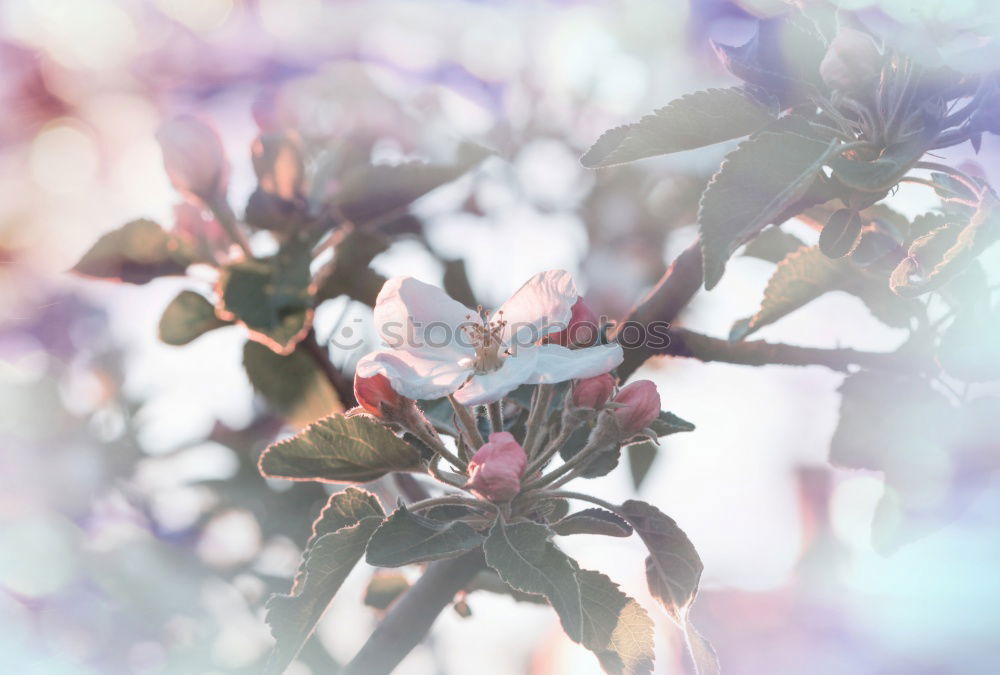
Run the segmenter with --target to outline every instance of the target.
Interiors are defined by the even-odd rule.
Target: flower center
[[[490,313],[477,306],[480,322],[467,324],[463,328],[475,351],[474,370],[478,373],[487,373],[492,372],[500,368],[504,359],[509,353],[502,343],[502,336],[507,323],[502,317],[502,311],[498,313],[496,318],[490,321]],[[472,314],[465,318],[472,320]]]

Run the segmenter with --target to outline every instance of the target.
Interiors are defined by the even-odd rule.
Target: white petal
[[[579,296],[571,274],[562,270],[550,270],[536,275],[530,279],[509,299],[500,307],[497,313],[503,312],[502,317],[507,323],[503,338],[505,343],[523,347],[535,343],[547,333],[565,328],[570,318],[572,305],[576,302]]]
[[[526,382],[532,384],[555,383],[573,379],[587,378],[606,373],[619,365],[623,359],[622,348],[616,343],[577,349],[571,349],[555,344],[543,345],[537,348],[538,355],[534,373]]]
[[[538,349],[521,349],[516,356],[507,357],[498,370],[484,374],[477,374],[456,392],[455,397],[459,402],[465,405],[477,405],[497,401],[511,391],[527,381],[534,372]]]
[[[426,347],[445,349],[467,356],[474,352],[460,327],[471,321],[480,322],[477,313],[451,298],[441,289],[410,277],[394,277],[385,283],[377,298],[374,310],[374,322],[381,338],[390,348],[418,352]]]
[[[356,367],[356,375],[363,377],[369,377],[378,373],[385,375],[389,380],[393,389],[401,395],[414,399],[434,399],[450,394],[457,390],[469,376],[470,370],[460,365],[455,360],[444,360],[436,358],[439,352],[433,350],[420,352],[396,350],[384,350],[368,354],[359,361]]]

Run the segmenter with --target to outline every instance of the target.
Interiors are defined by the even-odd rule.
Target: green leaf
[[[626,453],[628,460],[630,472],[634,488],[639,491],[656,458],[658,451],[657,444],[650,440],[645,441],[631,444],[626,447]]]
[[[443,522],[410,512],[402,505],[385,520],[372,537],[367,549],[366,560],[370,565],[381,567],[397,567],[408,564],[450,558],[479,547],[485,538],[462,521]]]
[[[803,196],[816,179],[823,165],[836,151],[838,142],[816,131],[803,118],[792,115],[780,120],[742,143],[726,157],[719,171],[713,176],[701,199],[698,218],[703,252],[706,289],[712,289],[721,278],[727,261],[737,248],[772,223]]]
[[[914,297],[938,288],[969,266],[975,258],[1000,238],[1000,202],[990,190],[984,190],[978,206],[969,223],[963,227],[953,224],[940,227],[917,239],[910,245],[907,258],[901,261],[893,273],[890,282],[893,291],[904,297]]]
[[[409,589],[410,584],[404,573],[379,571],[374,574],[365,591],[364,604],[379,610],[385,610],[401,595]]]
[[[777,226],[767,228],[751,241],[744,250],[743,255],[756,258],[777,264],[783,260],[789,254],[806,245],[801,239],[794,235],[786,232]]]
[[[249,341],[244,344],[243,365],[252,386],[263,397],[273,409],[295,427],[301,427],[344,408],[328,379],[319,369],[314,359],[299,348],[287,356],[279,355],[258,342]]]
[[[588,508],[565,517],[552,525],[552,529],[557,535],[564,536],[576,534],[592,534],[616,537],[629,537],[632,533],[632,527],[620,517],[609,511],[599,508]]]
[[[310,266],[311,248],[308,242],[296,240],[285,244],[276,256],[266,260],[243,261],[223,268],[219,283],[220,304],[215,312],[222,318],[241,322],[247,327],[250,338],[283,355],[290,354],[298,343],[308,334],[313,318]]]
[[[551,530],[547,527],[537,523],[525,521],[509,524],[498,518],[483,545],[487,564],[496,571],[503,581],[518,591],[544,596],[558,615],[565,631],[572,640],[581,642],[583,631],[581,588],[576,576],[576,564],[550,542]]]
[[[841,209],[833,213],[821,232],[819,240],[819,248],[826,256],[834,259],[846,256],[853,250],[860,239],[863,225],[858,212],[850,209]]]
[[[169,303],[160,319],[158,330],[161,341],[167,344],[179,346],[189,343],[209,331],[229,324],[216,317],[213,305],[204,296],[192,291],[184,290]]]
[[[689,620],[685,628],[685,637],[688,649],[696,669],[697,675],[720,675],[721,667],[715,651],[711,645],[700,633]]]
[[[413,201],[435,189],[460,177],[490,154],[479,146],[467,145],[460,150],[460,155],[455,163],[447,165],[434,165],[418,161],[413,161],[395,165],[371,165],[357,168],[346,173],[340,188],[332,200],[332,205],[344,218],[357,226],[384,222],[405,210]]]
[[[858,296],[878,319],[893,327],[906,327],[919,308],[914,301],[900,301],[887,289],[883,280],[853,264],[849,259],[830,259],[816,247],[804,247],[789,255],[779,264],[766,286],[760,308],[753,316],[734,325],[729,336],[731,340],[741,340],[759,329],[776,321],[828,292],[839,290]]]
[[[305,545],[303,558],[293,583],[291,594],[296,595],[304,580],[309,552],[318,540],[326,535],[357,524],[367,518],[375,518],[380,522],[385,514],[376,496],[368,491],[352,487],[349,487],[342,491],[331,495],[312,526],[312,532]]]
[[[342,491],[331,495],[313,525],[313,532],[310,542],[327,534],[358,522],[369,517],[383,518],[385,513],[378,499],[373,493],[354,487],[348,487]]]
[[[390,241],[386,238],[370,232],[353,230],[334,246],[334,258],[320,275],[319,289],[316,297],[321,301],[343,295],[373,307],[377,296],[387,278],[368,267],[374,258],[388,249]]]
[[[364,483],[374,480],[390,472],[419,470],[421,466],[419,451],[395,435],[379,422],[367,415],[356,415],[351,417],[335,414],[313,423],[292,438],[270,445],[261,456],[258,467],[264,476],[297,480]]]
[[[145,284],[159,276],[182,275],[193,260],[193,255],[184,242],[165,230],[158,224],[149,220],[136,220],[103,235],[78,262],[72,271],[85,276],[136,284]]]
[[[264,671],[264,675],[281,675],[298,653],[315,628],[330,602],[364,553],[366,543],[378,525],[380,518],[368,517],[355,524],[324,535],[317,540],[306,554],[300,577],[292,595],[275,595],[266,604],[266,618],[276,642]]]
[[[924,153],[933,138],[930,132],[913,135],[905,141],[893,144],[884,149],[878,158],[871,161],[849,158],[841,156],[831,157],[829,163],[835,178],[850,189],[873,193],[880,193],[894,186]]]
[[[654,659],[653,622],[643,608],[633,599],[622,592],[616,584],[603,574],[588,570],[579,570],[577,576],[581,591],[583,619],[583,645],[596,654],[605,672],[617,675],[635,675],[652,672]]]
[[[659,155],[697,148],[744,136],[758,130],[774,119],[769,111],[739,87],[724,89],[711,89],[686,95],[642,118],[639,122],[611,129],[602,135],[580,160],[586,168],[605,167]]]
[[[658,600],[670,616],[681,626],[685,624],[688,611],[695,598],[703,567],[701,560],[686,534],[679,528],[674,520],[650,504],[635,500],[628,500],[619,507],[617,514],[629,522],[646,545],[650,553],[646,560],[646,575],[651,594]]]
[[[659,437],[671,435],[675,433],[690,432],[695,430],[695,425],[680,418],[672,413],[665,411],[661,411],[658,416],[648,427]]]

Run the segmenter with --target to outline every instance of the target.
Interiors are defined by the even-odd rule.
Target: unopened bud
[[[607,373],[578,381],[573,388],[572,399],[573,405],[578,408],[601,409],[613,394],[615,385],[615,378]]]
[[[522,447],[509,432],[495,432],[490,434],[489,441],[480,448],[471,458],[468,465],[469,479],[466,487],[479,497],[495,502],[509,501],[520,492],[520,480],[527,464],[527,457]]]
[[[592,345],[597,341],[600,329],[598,317],[584,301],[582,297],[578,297],[571,309],[571,316],[565,329],[548,336],[548,342],[569,347],[587,347]]]
[[[860,30],[842,27],[829,45],[827,52],[820,65],[820,74],[823,80],[831,89],[844,92],[850,92],[862,89],[876,78],[881,70],[882,56],[873,38]]]
[[[647,380],[641,380],[632,383],[622,388],[612,401],[618,405],[612,412],[614,418],[624,437],[629,437],[639,433],[650,424],[659,416],[661,405],[660,397],[654,383]]]
[[[391,417],[393,412],[401,409],[405,399],[393,389],[389,380],[386,376],[379,372],[369,377],[354,376],[354,394],[360,406],[376,417]]]
[[[174,119],[161,126],[156,135],[162,151],[165,169],[174,188],[186,195],[192,195],[208,205],[224,197],[227,188],[229,167],[219,135],[210,126],[191,116],[183,116]]]

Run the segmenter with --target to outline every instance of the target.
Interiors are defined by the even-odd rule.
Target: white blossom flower
[[[363,356],[357,366],[357,374],[362,377],[384,374],[398,393],[413,399],[432,399],[455,393],[456,400],[468,406],[496,401],[522,384],[554,383],[603,374],[620,364],[623,358],[621,347],[615,343],[576,349],[541,342],[545,335],[565,329],[579,296],[569,273],[554,269],[534,276],[493,314],[467,308],[440,289],[406,276],[388,280],[377,297],[374,315],[377,331],[389,348]]]

